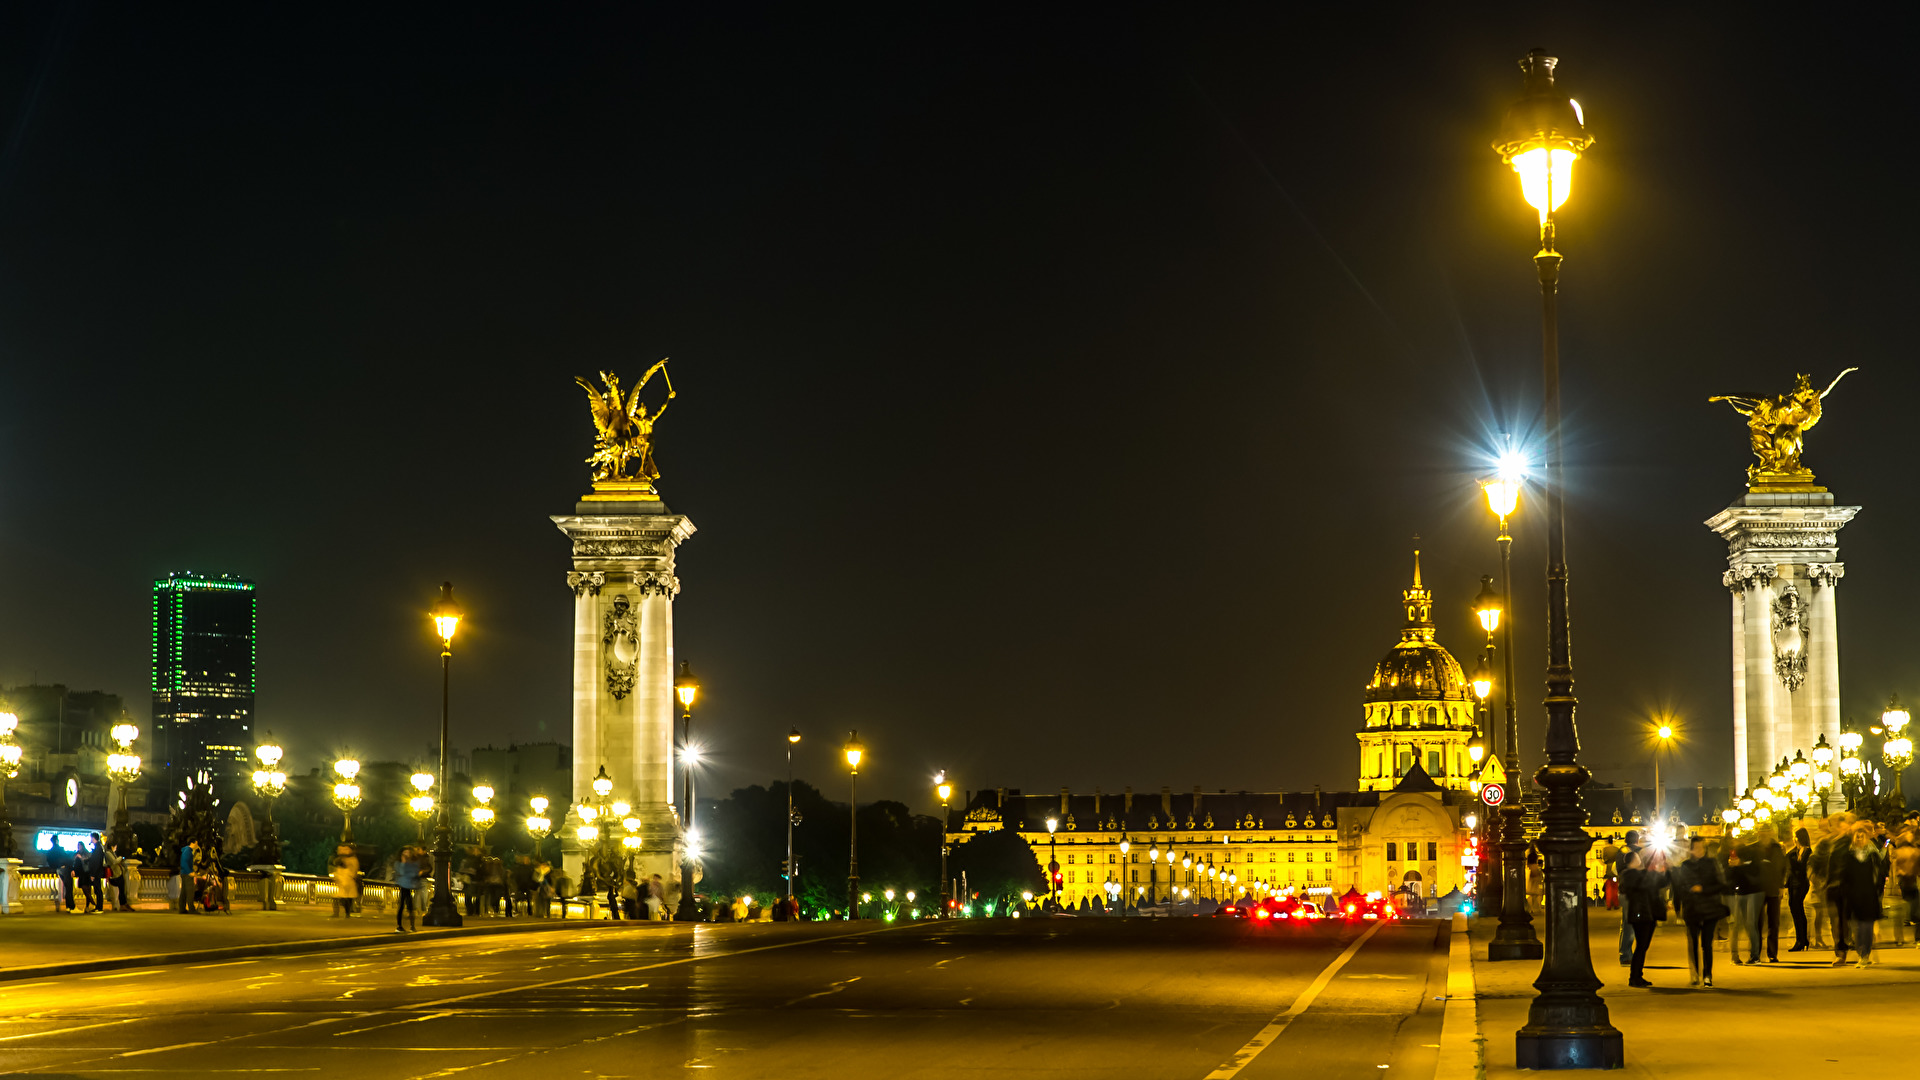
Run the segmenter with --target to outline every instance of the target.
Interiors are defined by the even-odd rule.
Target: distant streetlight
[[[1887,736],[1882,745],[1882,762],[1894,775],[1892,789],[1904,803],[1903,772],[1913,761],[1913,741],[1904,733],[1911,719],[1909,711],[1902,707],[1896,697],[1890,701],[1889,707],[1882,715],[1882,723]]]
[[[940,882],[939,895],[941,899],[940,918],[946,918],[950,898],[947,877],[947,861],[949,846],[946,836],[950,814],[950,799],[954,786],[948,782],[946,773],[943,769],[935,778],[935,790],[942,804],[940,850]]]
[[[1053,910],[1057,911],[1059,907],[1058,890],[1060,871],[1057,859],[1057,835],[1058,819],[1053,817],[1049,817],[1044,821],[1049,834],[1050,852],[1048,875],[1049,903]]]
[[[787,758],[788,770],[786,790],[787,805],[786,826],[787,853],[785,874],[787,889],[787,897],[790,901],[794,894],[794,881],[797,869],[794,865],[793,840],[793,829],[800,819],[794,807],[793,792],[793,759],[794,749],[801,740],[800,730],[796,727],[791,729],[787,737]]]
[[[696,808],[693,767],[698,756],[691,743],[692,708],[701,686],[691,671],[690,663],[682,660],[674,682],[675,695],[681,708],[681,733],[680,748],[683,773],[683,804],[682,819],[686,833],[691,834],[696,826]],[[695,862],[691,842],[683,842],[680,898],[675,917],[678,921],[695,921],[698,917],[698,909],[694,897]]]
[[[273,802],[285,792],[287,779],[285,772],[278,767],[284,755],[284,749],[274,741],[269,733],[267,739],[255,748],[255,757],[262,767],[253,771],[251,778],[256,795],[262,799],[264,810],[261,834],[256,851],[260,863],[277,866],[282,859],[273,812]]]
[[[526,825],[529,833],[537,843],[551,834],[552,822],[546,815],[551,802],[543,795],[533,795],[528,802],[533,813],[526,818]]]
[[[439,801],[435,833],[432,898],[420,923],[430,927],[457,927],[462,925],[462,917],[454,902],[452,886],[452,830],[450,814],[451,799],[442,797]],[[442,707],[438,777],[438,787],[444,797],[450,790],[449,739],[451,645],[463,615],[462,607],[454,600],[451,582],[443,582],[439,598],[430,611],[430,617],[442,642]]]
[[[1834,750],[1826,739],[1825,733],[1821,733],[1811,752],[1813,770],[1811,778],[1813,789],[1820,801],[1822,818],[1828,817],[1828,805],[1830,793],[1834,782],[1834,775],[1831,767],[1834,760]]]
[[[1668,749],[1675,736],[1675,730],[1670,722],[1661,722],[1653,732],[1655,740],[1653,750],[1655,805],[1655,819],[1664,821],[1664,790],[1661,780],[1661,757]]]
[[[141,757],[133,752],[133,743],[138,737],[139,729],[131,723],[122,723],[113,726],[110,733],[116,745],[116,752],[110,753],[107,760],[107,773],[119,788],[119,797],[111,833],[112,844],[123,849],[132,845],[133,837],[129,821],[128,786],[141,775]]]
[[[1482,600],[1475,609],[1490,642],[1496,628],[1504,627],[1501,643],[1504,679],[1502,685],[1505,724],[1503,769],[1508,796],[1487,823],[1488,840],[1482,856],[1485,865],[1478,877],[1484,884],[1488,910],[1499,918],[1495,936],[1488,946],[1490,961],[1539,959],[1543,954],[1526,901],[1524,808],[1519,797],[1521,784],[1517,716],[1513,692],[1513,620],[1497,597],[1488,597],[1491,582],[1483,583]],[[1501,562],[1501,596],[1512,595],[1510,519],[1517,508],[1525,477],[1525,465],[1510,444],[1501,456],[1497,475],[1481,483],[1489,508],[1498,521],[1497,543]]]
[[[857,779],[860,765],[865,753],[863,744],[858,740],[857,731],[850,731],[848,740],[843,747],[843,754],[850,770],[850,851],[849,874],[849,918],[858,920],[860,898],[857,853]]]

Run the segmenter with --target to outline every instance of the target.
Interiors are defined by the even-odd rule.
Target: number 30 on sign
[[[1499,806],[1504,800],[1504,786],[1499,784],[1488,784],[1483,786],[1480,795],[1482,801],[1489,806]]]

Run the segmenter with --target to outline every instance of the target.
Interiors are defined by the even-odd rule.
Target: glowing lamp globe
[[[449,648],[463,614],[460,605],[454,600],[451,583],[447,582],[442,584],[440,597],[431,610],[431,617],[444,646]]]
[[[423,793],[427,792],[433,787],[435,780],[434,774],[421,771],[411,775],[410,782],[417,792]]]

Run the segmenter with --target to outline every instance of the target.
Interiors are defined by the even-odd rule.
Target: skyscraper
[[[152,670],[154,749],[170,783],[175,788],[200,769],[206,769],[216,781],[216,789],[236,794],[249,775],[256,688],[256,583],[229,575],[211,577],[191,572],[173,572],[154,582]]]

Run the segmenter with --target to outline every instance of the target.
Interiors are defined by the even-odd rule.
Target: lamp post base
[[[1516,1035],[1516,1066],[1524,1070],[1572,1069],[1619,1069],[1624,1067],[1623,1037],[1619,1031],[1610,1028],[1600,1032],[1578,1032],[1523,1028]]]
[[[448,895],[443,903],[437,893],[435,898],[420,921],[423,926],[434,927],[459,927],[463,925],[463,917],[454,902],[452,896]]]

